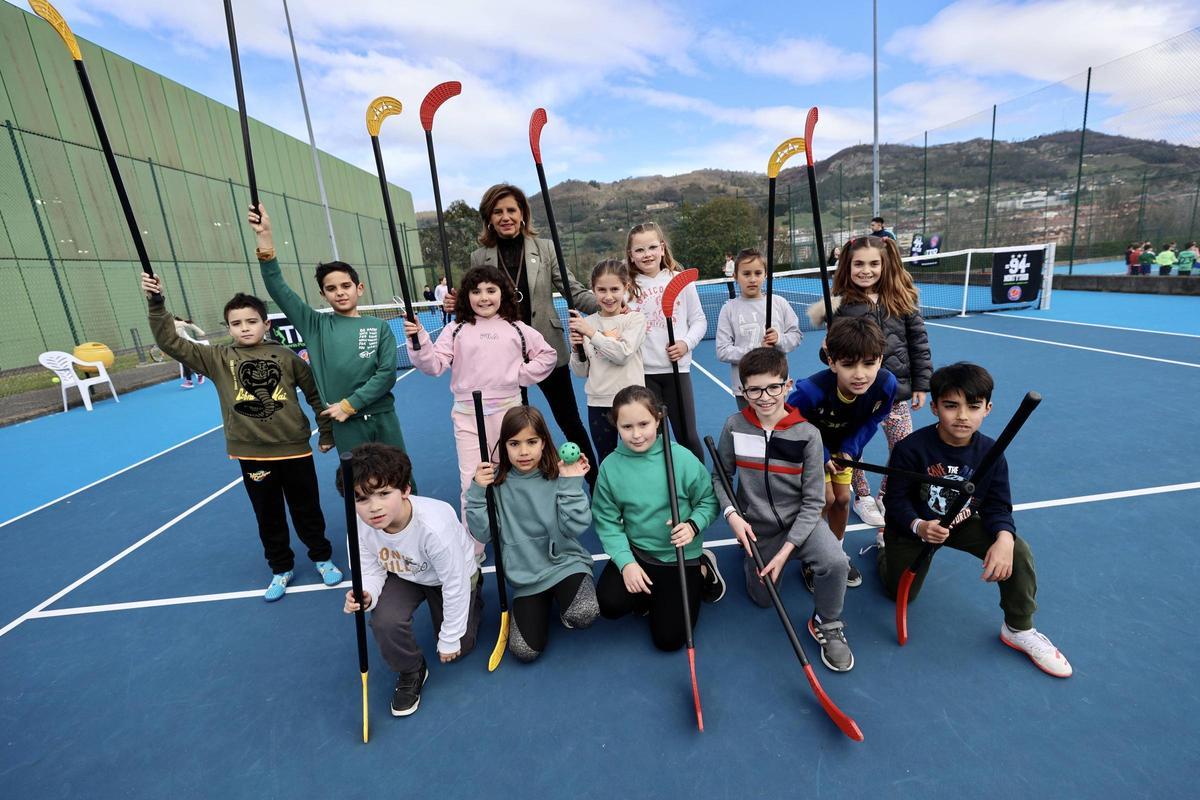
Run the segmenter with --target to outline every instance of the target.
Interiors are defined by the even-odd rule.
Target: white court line
[[[144,464],[156,458],[188,444],[208,434],[221,429],[222,425],[218,425],[196,435],[112,473],[50,501],[7,520],[0,524],[1,528],[69,498],[108,480]]]
[[[1200,334],[1192,334],[1131,327],[1046,318],[1022,315],[1009,312],[982,312],[988,316],[994,316],[1043,322],[1064,324],[1134,332],[1183,337],[1194,338],[1200,338]]]
[[[926,326],[930,326],[1006,338],[1067,348],[1113,355],[1136,359],[1195,368],[1200,368],[1200,364],[1196,363],[1153,357],[1139,354],[1118,351],[1021,336],[954,325],[926,321]]]
[[[734,392],[730,387],[720,380],[711,372],[699,363],[697,359],[693,358],[691,364],[714,382],[722,389],[731,396],[735,396]]]
[[[49,610],[42,610],[49,601],[28,614],[23,618],[40,619],[209,602],[262,597],[263,589],[254,589],[234,592],[177,597]],[[1024,511],[1129,498],[1200,489],[1200,482],[1192,482],[1031,502],[1014,505],[1014,511]],[[314,592],[350,588],[350,581],[345,581],[331,588],[320,584],[289,587],[288,593]],[[739,546],[736,539],[728,538],[706,541],[704,546],[711,548]],[[874,530],[876,526],[856,524],[847,526],[847,532],[863,530]],[[609,555],[602,553],[591,556],[597,562],[609,560]],[[482,572],[490,574],[495,572],[494,566],[483,567]],[[0,637],[6,632],[7,628],[0,631]]]
[[[4,527],[73,496],[146,463],[154,459],[186,445],[208,434],[221,429],[222,425],[218,425],[196,435],[112,473],[39,506],[0,523],[0,528]],[[396,384],[416,370],[408,367],[408,371],[396,379]]]
[[[244,481],[240,476],[200,501],[82,577],[37,605],[0,629],[0,638],[29,618],[37,617],[43,610],[122,559],[204,506],[230,490],[236,485]],[[416,370],[410,370],[396,379],[396,383]],[[310,437],[317,434],[317,428],[310,431]]]

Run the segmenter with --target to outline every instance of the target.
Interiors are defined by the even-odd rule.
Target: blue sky
[[[439,111],[434,129],[444,201],[462,197],[475,205],[483,189],[501,179],[537,188],[526,135],[530,111],[544,105],[551,118],[541,141],[550,182],[571,178],[613,180],[632,175],[678,173],[702,167],[763,170],[773,148],[785,138],[803,134],[804,115],[812,104],[822,108],[815,145],[818,159],[844,146],[871,140],[871,6],[869,2],[667,2],[663,0],[526,0],[520,3],[474,0],[431,2],[289,0],[318,146],[350,162],[374,169],[362,114],[375,95],[390,94],[404,102],[405,113],[386,122],[382,137],[390,180],[412,190],[418,210],[433,207],[419,108],[427,89],[444,80],[461,80],[465,89]],[[1072,75],[1074,89],[1037,94],[1009,117],[1010,136],[1079,126],[1073,99],[1086,69],[1200,26],[1200,4],[1175,0],[953,0],[880,2],[880,140],[903,141]],[[76,33],[221,102],[235,104],[221,3],[212,0],[61,0],[57,5]],[[1094,121],[1110,130],[1200,144],[1195,68],[1200,51],[1138,61],[1152,71],[1109,68],[1096,94]],[[250,114],[303,140],[306,136],[280,0],[234,0]],[[931,133],[931,141],[960,135],[986,135],[991,116],[985,113],[956,128]],[[1148,104],[1162,106],[1152,114],[1131,112]],[[1146,86],[1162,86],[1162,97],[1146,93]]]

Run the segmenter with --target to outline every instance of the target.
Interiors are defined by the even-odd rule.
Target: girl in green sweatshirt
[[[470,532],[480,542],[487,543],[492,535],[487,512],[486,487],[493,486],[499,532],[507,581],[513,587],[512,622],[507,648],[523,663],[535,660],[546,649],[552,604],[557,601],[560,621],[567,628],[588,628],[599,614],[592,574],[593,558],[578,539],[593,520],[582,482],[590,466],[585,456],[569,466],[559,460],[543,415],[534,407],[517,405],[506,412],[500,425],[499,467],[480,462],[467,492],[466,516]]]
[[[715,603],[725,591],[713,552],[703,549],[702,533],[714,519],[718,509],[710,476],[700,461],[685,447],[671,443],[680,522],[672,528],[662,437],[657,435],[662,416],[658,398],[643,386],[629,386],[617,393],[612,402],[613,422],[621,439],[615,451],[602,463],[593,496],[592,509],[596,532],[611,560],[602,573],[596,588],[600,613],[611,620],[633,613],[648,615],[653,643],[661,650],[674,651],[684,646],[686,637],[676,547],[683,547],[688,599],[693,624],[697,623],[701,599]]]

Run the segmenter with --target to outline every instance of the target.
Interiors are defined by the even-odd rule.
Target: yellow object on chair
[[[114,362],[114,355],[112,351],[107,345],[97,342],[84,342],[74,348],[73,353],[80,360],[88,362],[101,362],[106,368],[111,368]],[[93,367],[77,366],[78,371],[86,375],[96,375],[99,371]]]

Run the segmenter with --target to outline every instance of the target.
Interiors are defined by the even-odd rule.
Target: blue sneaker
[[[288,572],[273,575],[272,580],[264,594],[264,601],[271,602],[278,600],[285,594],[287,585],[293,577],[293,571],[289,570]]]
[[[324,561],[320,562],[315,562],[315,566],[322,578],[324,585],[329,586],[335,586],[341,582],[343,578],[341,571],[334,565],[332,561]]]

